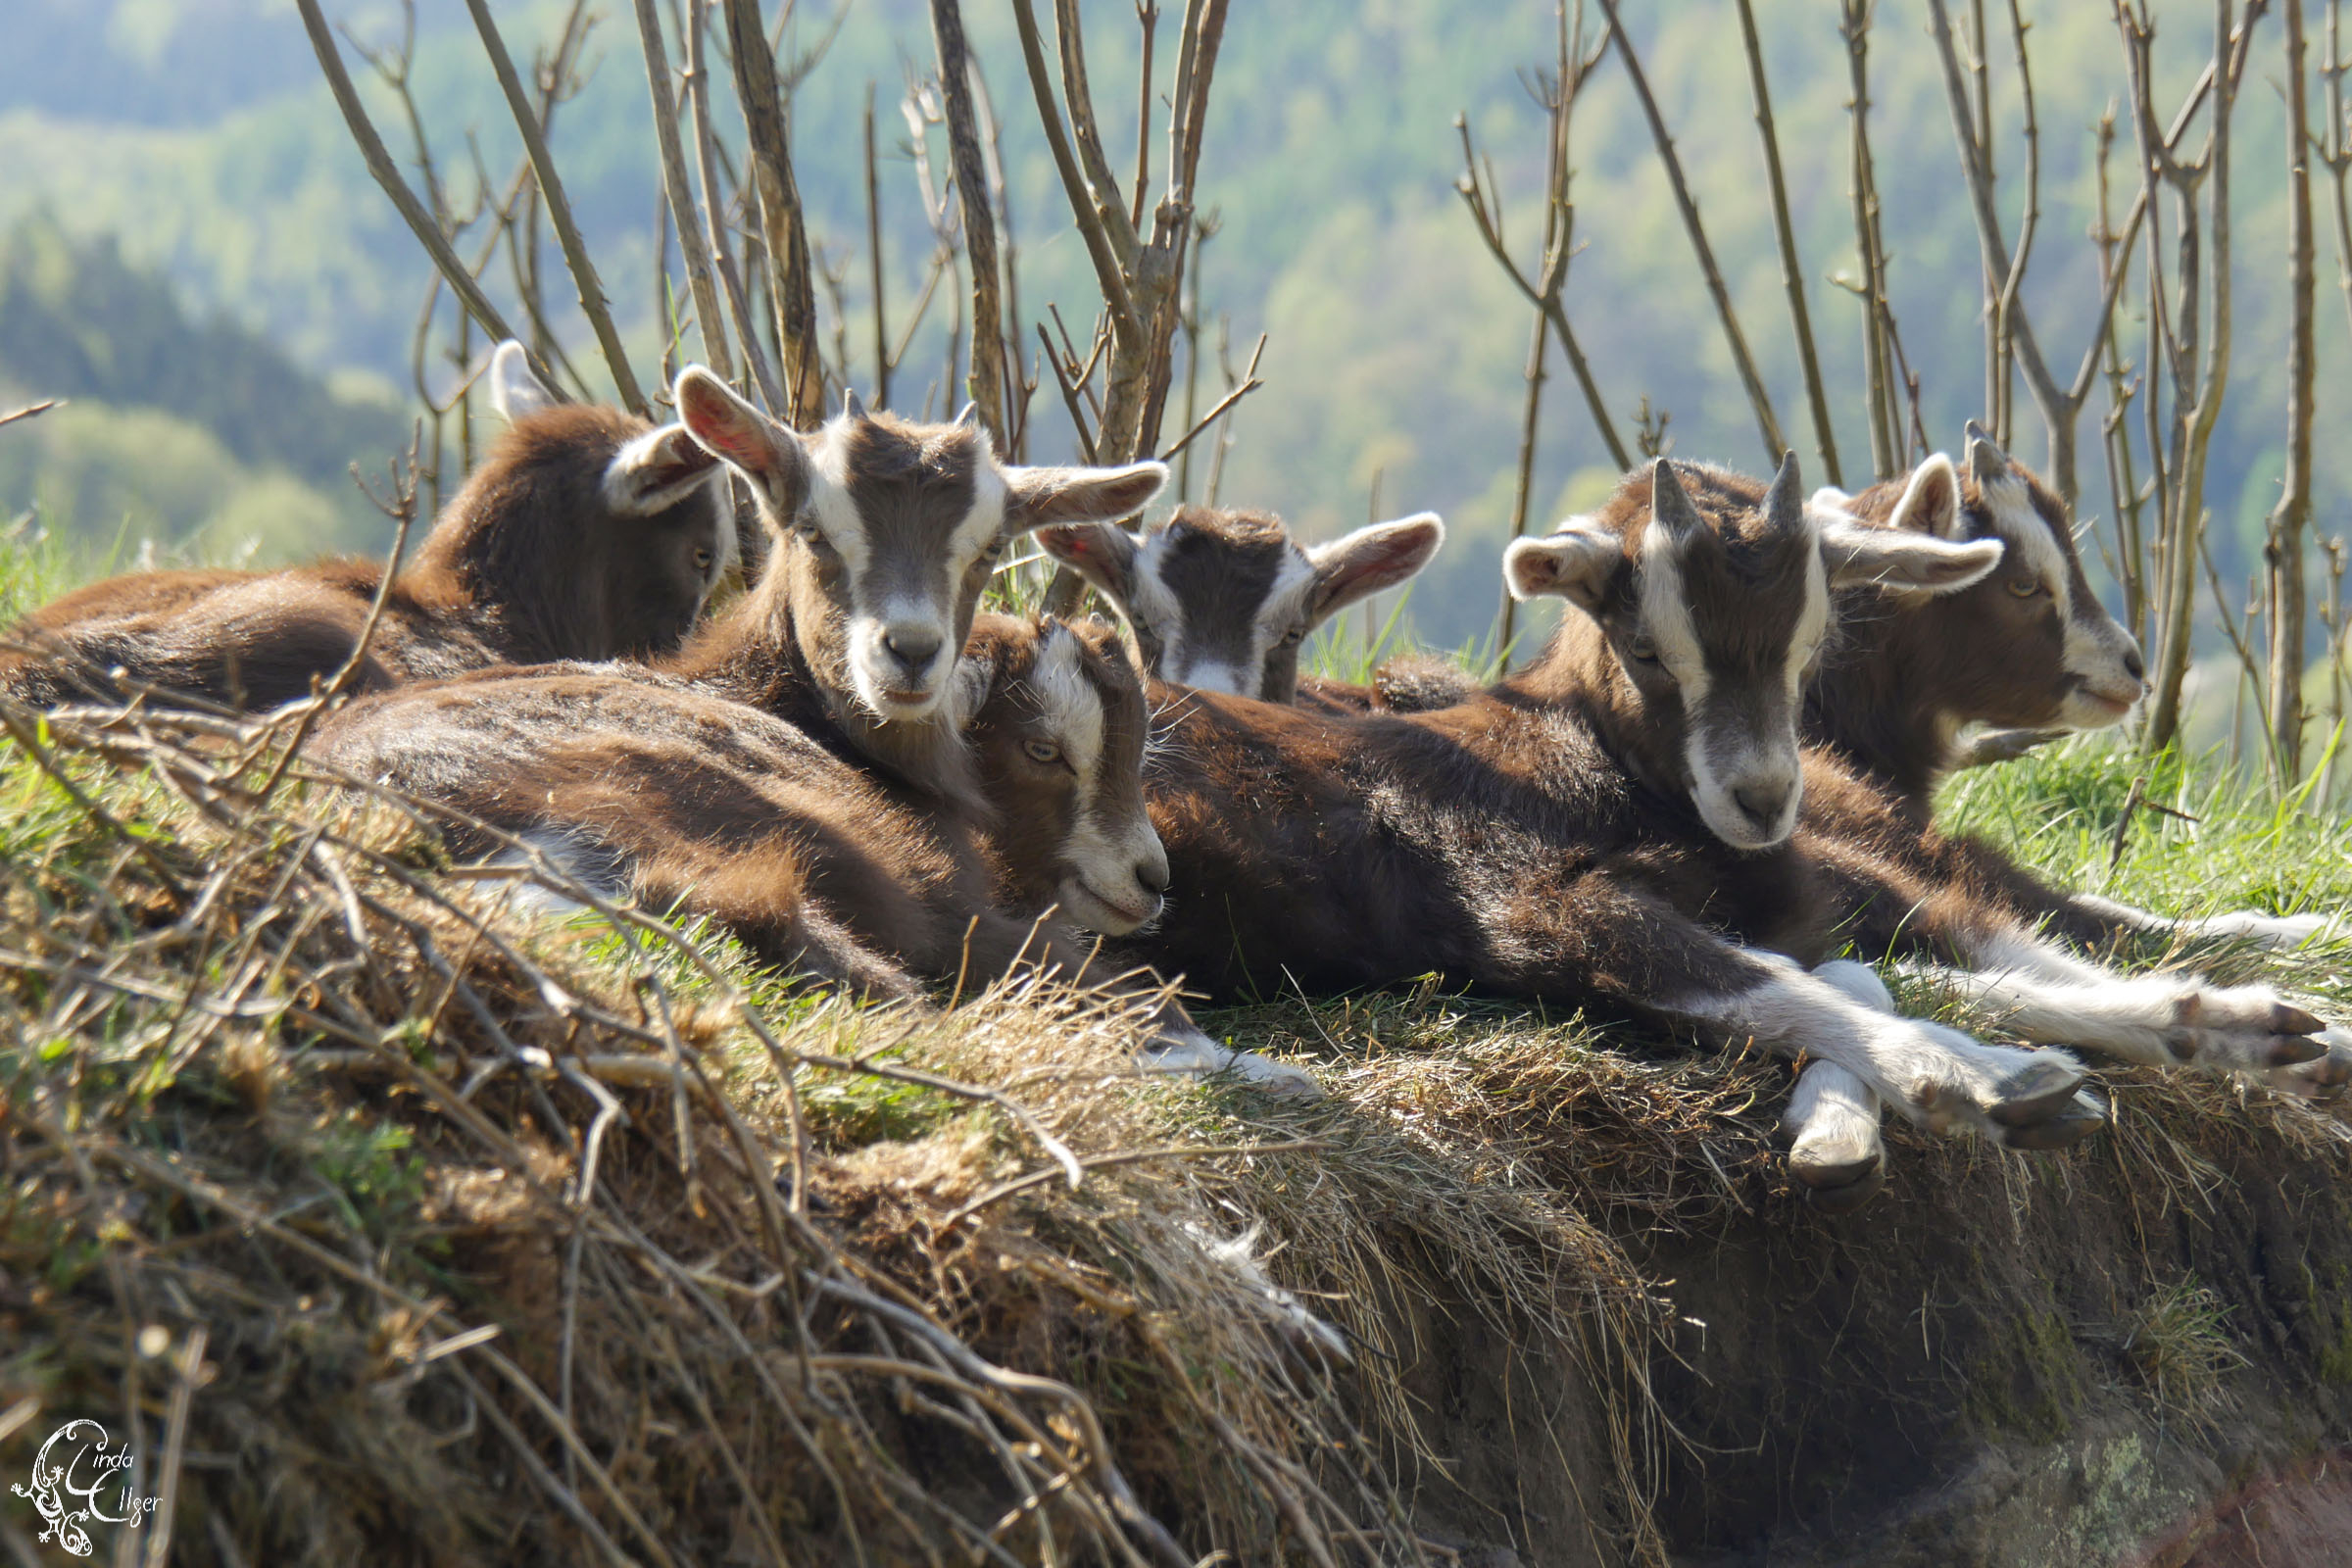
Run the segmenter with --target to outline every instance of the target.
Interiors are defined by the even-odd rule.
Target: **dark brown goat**
[[[1280,518],[1264,513],[1185,506],[1138,537],[1111,523],[1042,528],[1037,538],[1048,553],[1080,572],[1111,601],[1132,628],[1148,671],[1173,684],[1289,703],[1298,685],[1299,647],[1314,628],[1355,602],[1407,580],[1425,567],[1445,540],[1443,519],[1430,512],[1365,527],[1325,545],[1303,547],[1294,541]]]
[[[530,375],[518,344],[503,344],[492,362],[493,398],[512,422],[395,578],[352,689],[362,691],[496,664],[650,656],[676,647],[736,554],[734,528],[714,461],[676,424],[658,427],[612,409],[559,404]],[[304,696],[352,660],[384,572],[379,563],[332,560],[274,571],[184,570],[133,574],[86,586],[33,612],[14,633],[20,649],[0,656],[0,689],[39,705],[122,695],[111,670],[136,685],[258,712]]]
[[[1837,1062],[1922,1122],[1972,1127],[2015,1147],[2051,1147],[2081,1137],[2103,1118],[2068,1056],[1983,1045],[1941,1025],[1887,1015],[1804,968],[1828,956],[1842,926],[1947,965],[1953,986],[2007,1010],[2030,1040],[2078,1042],[2135,1059],[2261,1070],[2310,1058],[2318,1021],[2258,987],[2225,991],[2187,977],[2122,977],[2052,950],[1968,885],[1922,879],[1875,835],[1908,833],[1897,803],[1822,752],[1806,754],[1800,817],[1795,718],[1805,667],[1829,633],[1829,584],[1898,581],[1920,591],[1965,587],[1999,561],[1999,548],[1815,519],[1797,504],[1790,465],[1765,498],[1737,476],[1685,467],[1696,506],[1664,463],[1589,520],[1512,549],[1505,567],[1515,593],[1562,593],[1577,608],[1531,668],[1454,708],[1422,715],[1342,718],[1210,695],[1190,700],[1151,789],[1181,898],[1141,951],[1195,983],[1227,995],[1295,983],[1312,992],[1380,984],[1431,971],[1493,991],[1584,1003]],[[1799,1168],[1801,1177],[1834,1184],[1847,1172]]]

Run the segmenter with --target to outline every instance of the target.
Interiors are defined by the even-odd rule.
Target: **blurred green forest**
[[[1456,196],[1458,112],[1493,160],[1522,256],[1539,234],[1543,118],[1524,81],[1552,48],[1549,0],[1239,0],[1217,68],[1200,191],[1223,224],[1203,258],[1208,313],[1229,318],[1236,363],[1265,330],[1264,389],[1243,403],[1221,499],[1276,508],[1311,536],[1424,506],[1446,514],[1455,537],[1410,604],[1424,638],[1457,644],[1487,630],[1509,503],[1530,312],[1485,253]],[[410,346],[429,269],[364,170],[281,0],[11,0],[12,29],[34,42],[0,63],[0,224],[39,212],[169,277],[196,312],[220,312],[280,343],[311,374],[411,397]],[[1623,429],[1641,399],[1670,413],[1673,451],[1755,470],[1767,464],[1640,113],[1613,57],[1594,74],[1574,124],[1578,254],[1566,303]],[[1951,448],[1984,400],[1977,251],[1924,5],[1887,0],[1871,37],[1872,116],[1895,309],[1933,441]],[[923,0],[800,0],[787,46],[831,45],[793,102],[798,172],[820,255],[845,262],[853,370],[867,376],[860,120],[870,87],[878,99],[893,327],[906,318],[929,247],[898,102],[931,54]],[[1745,69],[1731,0],[1624,7],[1786,428],[1819,482],[1765,200]],[[2242,583],[2279,481],[2285,354],[2284,143],[2277,17],[2258,34],[2234,128],[2236,351],[2208,491],[2223,572]],[[1847,184],[1847,66],[1833,0],[1757,0],[1799,236],[1849,483],[1867,475],[1858,306],[1832,278],[1856,270]],[[2039,236],[2025,292],[2051,363],[2072,370],[2095,301],[2093,125],[2125,80],[2107,6],[2028,0],[2042,171]],[[653,145],[630,8],[612,4],[590,43],[585,90],[557,114],[553,145],[643,374],[660,354]],[[966,0],[967,26],[1003,121],[1023,312],[1091,315],[1094,285],[1034,118],[1007,5]],[[462,193],[477,165],[506,179],[515,139],[462,6],[421,4],[414,83],[444,177]],[[2338,440],[2352,350],[2326,221],[2321,222],[2319,534],[2352,532],[2352,445]],[[1553,363],[1534,527],[1601,493],[1613,476],[1563,365]],[[1131,149],[1136,28],[1129,0],[1087,0],[1088,46],[1110,147]],[[2157,103],[2168,116],[2212,50],[2210,6],[2159,3]],[[1992,52],[2002,210],[2013,236],[2023,202],[2015,68],[2005,47]],[[894,394],[902,408],[944,403],[944,337],[926,330]],[[518,57],[548,40],[564,8],[539,0],[496,8]],[[330,0],[328,14],[375,45],[398,40],[397,5]],[[2093,400],[2084,422],[2083,519],[2105,521]],[[1067,447],[1067,428],[1049,384],[1035,404],[1040,456]],[[409,148],[395,105],[352,59],[398,152]],[[2040,429],[2021,392],[2017,454],[2039,461]],[[0,468],[0,509],[22,504],[23,469]],[[2116,168],[2118,219],[2133,188],[2127,152]],[[567,343],[588,337],[559,281]],[[114,528],[104,510],[74,513],[76,527]]]

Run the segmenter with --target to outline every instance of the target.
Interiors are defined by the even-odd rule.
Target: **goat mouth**
[[[2135,706],[2143,693],[2135,687],[2128,697],[2087,684],[2078,687],[2077,695],[2108,723],[2119,721]]]
[[[1058,891],[1058,901],[1066,914],[1084,927],[1114,936],[1125,935],[1140,927],[1158,913],[1161,901],[1156,895],[1145,895],[1139,899],[1117,900],[1101,893],[1081,877],[1074,875],[1065,879]]]

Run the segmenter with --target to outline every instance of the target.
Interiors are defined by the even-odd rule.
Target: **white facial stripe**
[[[1102,700],[1084,670],[1084,645],[1068,628],[1056,626],[1050,632],[1039,654],[1032,678],[1047,730],[1054,736],[1083,786],[1082,797],[1090,792],[1102,755],[1104,721]]]
[[[2130,703],[2141,683],[2124,663],[2130,635],[2099,606],[2084,613],[2073,603],[2073,575],[2068,557],[2035,507],[2024,482],[2011,473],[1981,489],[1996,531],[2007,544],[2008,559],[2022,563],[2050,593],[2062,618],[2061,668],[2103,696]],[[2063,716],[2067,722],[2089,727],[2115,722],[2122,714],[2114,708],[2101,708],[2077,694]]]
[[[1808,559],[1804,606],[1789,642],[1785,679],[1792,709],[1801,705],[1801,691],[1806,670],[1830,629],[1831,604],[1826,570],[1817,542]],[[1809,516],[1806,525],[1818,538],[1818,528]]]
[[[862,581],[871,554],[863,523],[848,491],[847,459],[847,416],[829,422],[809,444],[810,491],[807,506],[809,516],[841,558],[853,585]]]
[[[970,509],[950,537],[950,557],[953,568],[949,581],[956,581],[981,551],[1003,535],[1008,488],[992,462],[983,461],[975,466],[973,476],[974,498]]]
[[[1279,570],[1254,617],[1248,671],[1249,679],[1241,694],[1256,697],[1262,689],[1262,679],[1267,661],[1282,638],[1302,625],[1311,628],[1309,601],[1318,579],[1314,565],[1303,552],[1293,546],[1288,548]]]

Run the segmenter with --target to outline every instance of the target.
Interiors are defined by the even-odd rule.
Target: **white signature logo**
[[[34,1458],[30,1486],[13,1484],[12,1493],[32,1500],[46,1527],[37,1539],[45,1543],[54,1538],[65,1550],[76,1556],[89,1556],[95,1547],[83,1526],[90,1522],[137,1525],[158,1507],[158,1498],[131,1496],[133,1453],[127,1446],[110,1452],[111,1437],[100,1423],[86,1418],[74,1420],[50,1436]],[[109,1513],[100,1496],[112,1485],[118,1511]]]

